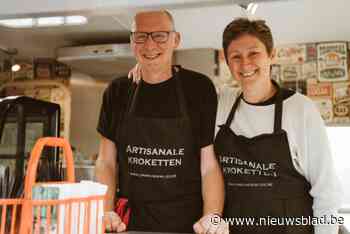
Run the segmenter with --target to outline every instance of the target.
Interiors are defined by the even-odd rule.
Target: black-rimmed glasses
[[[167,42],[170,33],[176,31],[157,31],[153,32],[131,32],[131,38],[134,43],[141,44],[146,42],[149,36],[151,36],[152,40],[157,43],[163,43]]]

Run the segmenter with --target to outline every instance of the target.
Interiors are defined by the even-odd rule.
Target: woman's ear
[[[276,50],[274,47],[271,52],[270,59],[271,57],[271,64],[275,64],[276,62]]]

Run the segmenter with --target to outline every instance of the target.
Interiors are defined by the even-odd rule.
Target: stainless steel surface
[[[81,165],[77,164],[79,165],[75,165],[75,172],[76,182],[80,182],[82,180],[93,180],[94,178],[94,166],[92,165]]]
[[[137,63],[134,57],[129,44],[100,44],[98,45],[83,46],[71,47],[67,47],[61,48],[57,50],[57,60],[68,65],[74,69],[89,75],[95,78],[105,79],[109,79],[116,78],[122,76],[126,76],[131,68]]]
[[[180,234],[181,233],[178,233],[164,232],[149,232],[133,231],[129,231],[125,232],[122,232],[117,234],[179,234]],[[116,233],[113,234],[116,234],[118,233]],[[185,233],[182,233],[181,234],[183,234]],[[190,234],[189,232],[188,234]]]

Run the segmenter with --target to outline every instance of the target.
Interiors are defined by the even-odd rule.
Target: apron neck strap
[[[134,113],[136,106],[136,98],[138,95],[140,89],[140,85],[141,86],[143,82],[142,79],[141,79],[139,83],[138,85],[137,83],[134,93],[132,95],[131,101],[130,108],[129,108],[127,113],[129,114]]]
[[[274,133],[276,133],[282,130],[282,121],[283,103],[283,99],[281,89],[277,83],[273,79],[272,81],[273,85],[277,88],[276,97],[275,107],[274,116]],[[229,128],[234,118],[235,113],[239,105],[241,98],[242,100],[243,93],[240,93],[233,105],[230,112],[225,124]]]
[[[175,79],[176,83],[176,91],[179,107],[180,115],[186,117],[188,117],[187,107],[183,90],[179,76],[179,74],[181,70],[181,66],[173,66],[172,69],[173,79]],[[141,79],[139,84],[137,86],[132,98],[129,110],[128,109],[128,114],[134,113],[136,107],[138,94],[140,89],[143,84],[144,83],[142,79]]]
[[[172,69],[174,77],[174,78],[176,81],[176,89],[178,100],[180,113],[182,117],[183,116],[187,118],[189,117],[188,114],[186,102],[183,89],[179,75],[180,69],[181,71],[181,66],[173,66]]]
[[[283,104],[283,99],[281,89],[277,82],[273,81],[272,81],[275,86],[277,90],[276,95],[275,109],[274,118],[274,133],[280,132],[282,129],[282,122]]]
[[[240,94],[236,99],[232,107],[226,122],[225,124],[227,127],[231,127],[230,126],[232,122],[236,111],[238,107],[240,101],[243,95],[243,93],[240,93]]]

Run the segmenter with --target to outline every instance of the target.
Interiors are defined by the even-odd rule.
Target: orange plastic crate
[[[92,233],[97,234],[104,234],[105,228],[100,215],[98,215],[100,211],[100,204],[104,205],[105,195],[101,196],[92,196],[77,198],[57,200],[32,200],[32,189],[35,183],[37,169],[39,160],[44,146],[59,147],[63,149],[67,167],[67,171],[66,182],[75,183],[73,154],[69,143],[63,138],[46,137],[38,139],[31,153],[26,174],[24,188],[24,199],[0,199],[0,210],[1,214],[0,225],[0,234],[8,233],[13,234],[57,234],[88,234]],[[52,212],[55,214],[55,218],[51,217]],[[59,220],[62,216],[65,220]],[[63,183],[61,182],[49,182],[52,183]],[[64,212],[63,216],[59,213]],[[42,211],[45,207],[45,212]]]

